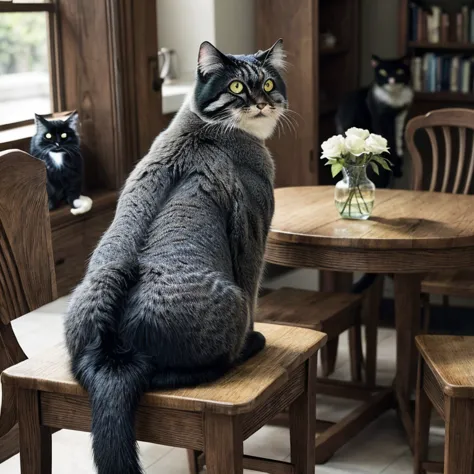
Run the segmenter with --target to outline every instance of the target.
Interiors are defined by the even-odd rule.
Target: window
[[[58,85],[56,80],[57,74],[57,69],[55,49],[56,39],[56,4],[43,0],[25,2],[16,0],[0,0],[0,129],[6,129],[25,124],[32,123],[34,113],[49,114],[60,110]]]

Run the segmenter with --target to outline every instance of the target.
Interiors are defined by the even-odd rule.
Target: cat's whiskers
[[[291,117],[289,117],[284,114],[286,113],[282,113],[280,116],[281,122],[288,127],[289,131],[294,133],[295,137],[297,137],[298,136],[296,127],[292,120],[295,120]]]

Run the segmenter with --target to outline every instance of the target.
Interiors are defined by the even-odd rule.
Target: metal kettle
[[[163,80],[165,84],[170,83],[176,80],[178,76],[177,69],[177,55],[175,50],[167,48],[161,48],[158,54],[159,61],[161,62],[160,71],[160,76]]]

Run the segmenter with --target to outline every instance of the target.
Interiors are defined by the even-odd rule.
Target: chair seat
[[[215,413],[232,414],[247,413],[264,401],[289,380],[289,375],[313,355],[326,342],[326,335],[318,332],[300,328],[257,323],[254,328],[265,335],[267,342],[265,349],[249,361],[233,370],[217,382],[199,387],[146,393],[143,398],[141,404],[150,406],[195,411],[210,411]],[[75,380],[70,372],[68,355],[64,348],[57,347],[40,357],[30,359],[8,369],[2,373],[2,382],[22,388],[68,395],[79,395],[86,396],[87,394]]]
[[[289,288],[282,288],[266,295],[259,299],[259,305],[256,320],[261,321],[312,329],[326,333],[329,339],[337,336],[353,325],[358,310],[362,303],[362,295],[347,293],[335,293],[311,291]]]
[[[446,336],[424,335],[416,337],[416,343],[421,355],[437,379],[444,393],[449,397],[462,398],[474,398],[474,337],[458,336]]]
[[[474,296],[474,269],[465,269],[459,270],[446,271],[438,273],[429,274],[422,282],[422,292],[432,294],[438,294],[450,296]]]

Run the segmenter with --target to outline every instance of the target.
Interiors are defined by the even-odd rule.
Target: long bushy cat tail
[[[95,345],[91,345],[73,363],[73,372],[88,391],[91,405],[92,417],[91,431],[94,460],[99,474],[141,474],[142,470],[140,465],[135,430],[135,414],[141,396],[148,387],[151,370],[146,358],[132,350],[122,351],[116,350],[109,352],[104,346],[104,341],[98,341]]]
[[[148,388],[151,371],[146,357],[129,348],[124,349],[119,338],[117,329],[123,307],[123,301],[134,280],[134,263],[122,261],[101,267],[100,270],[86,277],[76,290],[72,298],[66,319],[66,340],[72,363],[72,372],[81,385],[88,391],[91,404],[93,448],[94,460],[100,474],[141,474],[134,428],[135,413],[142,393]]]

